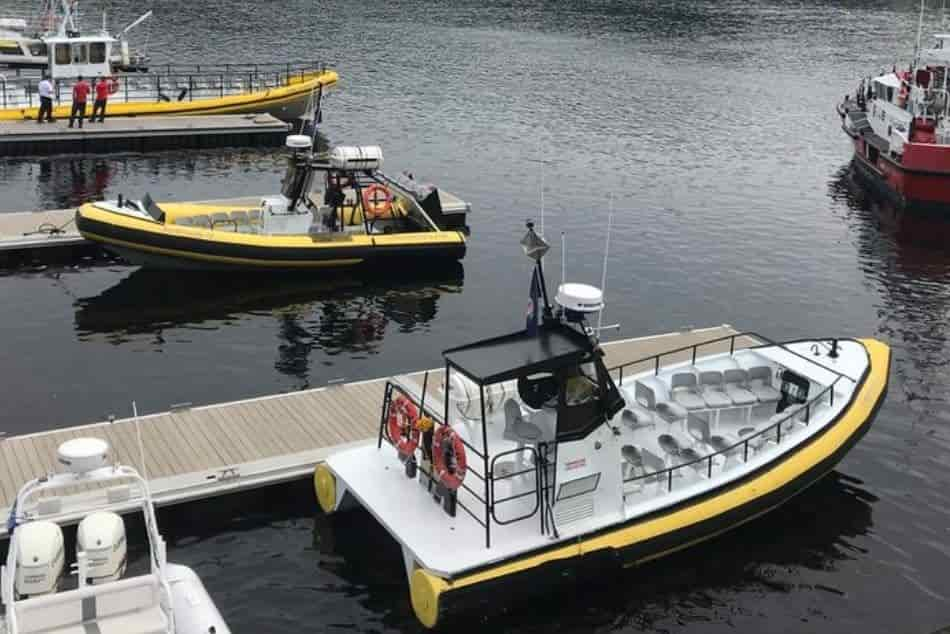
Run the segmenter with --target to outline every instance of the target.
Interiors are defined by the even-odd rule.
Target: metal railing
[[[463,481],[458,490],[468,495],[483,509],[481,515],[464,503],[463,496],[456,496],[456,504],[485,529],[486,547],[491,547],[491,523],[502,526],[526,520],[538,515],[540,509],[550,507],[546,489],[540,484],[546,480],[547,472],[553,465],[547,458],[547,448],[540,442],[539,450],[529,445],[501,452],[491,457],[460,436],[464,449],[482,462],[482,472],[472,468],[473,461],[469,460],[466,475],[474,475],[478,481],[473,488]],[[387,423],[390,408],[395,399],[401,396],[410,400],[419,410],[420,414],[429,417],[435,425],[442,426],[446,425],[444,418],[424,403],[430,372],[426,372],[424,376],[422,395],[418,398],[400,385],[389,380],[386,384],[381,414],[377,446],[381,448],[384,440],[395,448],[395,440],[389,437]],[[533,475],[533,482],[522,491],[501,497],[496,497],[496,484],[507,481],[525,482],[517,479]],[[528,510],[509,518],[499,517],[498,508],[515,503],[533,496],[535,501]],[[495,474],[499,459],[520,454],[524,467],[502,475]],[[418,464],[418,470],[426,476],[430,487],[437,484],[437,479],[432,471]],[[541,533],[545,532],[547,523],[545,513],[541,513],[540,520]],[[482,399],[482,421],[484,421],[484,399]],[[482,493],[474,488],[483,488]]]
[[[751,350],[770,347],[778,347],[784,351],[808,362],[840,378],[846,378],[854,383],[859,381],[841,372],[788,348],[785,344],[777,342],[757,333],[750,331],[746,331],[704,341],[644,357],[610,367],[607,372],[618,372],[618,385],[622,385],[626,368],[637,365],[653,364],[654,377],[660,373],[662,358],[673,355],[690,352],[691,364],[695,364],[699,349],[721,343],[729,342],[728,353],[731,357],[736,351],[736,339],[747,338],[755,343],[740,347],[739,350]],[[684,361],[674,361],[675,365]]]
[[[715,452],[659,470],[630,477],[623,478],[624,485],[631,482],[653,480],[659,484],[665,479],[667,492],[672,492],[675,474],[689,468],[700,475],[703,471],[707,479],[712,478],[715,459],[723,457],[723,468],[730,457],[737,455],[741,450],[743,463],[748,463],[750,447],[756,452],[774,438],[776,446],[781,444],[783,427],[797,417],[806,427],[810,424],[813,408],[827,397],[830,407],[834,406],[834,389],[841,378],[848,378],[841,375],[813,399],[805,403],[791,406],[786,415],[767,427]],[[687,425],[690,417],[700,418],[691,412],[687,417]],[[704,419],[701,423],[709,425]],[[702,442],[699,438],[696,442]]]
[[[109,97],[110,102],[154,102],[191,101],[264,91],[306,81],[313,74],[325,72],[329,67],[315,61],[306,63],[286,64],[164,65],[144,73],[118,73],[114,75],[119,85],[118,91]],[[3,108],[26,108],[39,107],[38,77],[9,77],[0,82],[0,102]],[[54,85],[54,104],[61,105],[71,102],[72,89],[77,80],[55,80]]]

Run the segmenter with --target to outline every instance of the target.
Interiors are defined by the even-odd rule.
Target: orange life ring
[[[391,210],[393,197],[388,188],[378,183],[375,183],[362,190],[362,198],[363,206],[367,216],[377,218],[381,217],[386,214]]]
[[[450,427],[446,425],[440,427],[435,431],[432,443],[432,459],[434,472],[441,483],[450,490],[456,490],[461,486],[467,471],[467,461],[463,443],[458,434]]]
[[[388,437],[396,447],[399,453],[406,456],[413,454],[419,443],[420,432],[416,424],[418,420],[418,411],[415,405],[405,396],[398,396],[390,406],[387,424]]]

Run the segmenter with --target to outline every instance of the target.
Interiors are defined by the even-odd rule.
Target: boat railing
[[[687,358],[694,366],[700,349],[716,346],[719,352],[734,355],[737,351],[773,347],[780,348],[784,351],[832,374],[838,378],[845,378],[856,384],[857,380],[814,359],[793,350],[785,344],[774,341],[756,332],[746,331],[723,336],[707,340],[640,358],[610,367],[609,372],[616,372],[618,385],[622,385],[625,374],[629,376],[632,372],[638,374],[652,369],[654,376],[659,375],[663,367],[662,362],[664,358],[676,356],[670,364],[682,364]]]
[[[380,449],[384,440],[395,448],[395,440],[389,437],[386,424],[389,416],[389,410],[395,400],[401,396],[410,400],[419,410],[420,416],[427,416],[435,425],[442,426],[446,424],[442,417],[424,402],[430,372],[426,372],[424,377],[422,395],[417,396],[398,383],[391,381],[387,381],[385,389],[380,421],[378,441],[377,445]],[[457,499],[457,505],[485,529],[487,533],[491,515],[489,484],[484,474],[489,473],[487,455],[479,450],[472,444],[460,436],[460,440],[464,445],[466,452],[470,452],[484,464],[484,471],[480,474],[470,463],[465,475],[474,475],[481,484],[482,492],[477,491],[463,480],[460,485],[460,489],[466,492],[477,502],[484,507],[484,512],[479,514],[467,506],[462,499]],[[418,469],[426,476],[430,488],[436,485],[437,479],[432,469],[419,464]]]
[[[306,81],[315,74],[324,72],[328,69],[327,65],[315,62],[283,64],[167,65],[158,66],[146,73],[116,73],[114,77],[118,83],[117,91],[109,96],[109,102],[164,102],[191,101],[268,90]],[[0,84],[0,102],[3,108],[30,108],[39,106],[38,87],[40,78],[33,76],[7,77]],[[58,105],[71,102],[72,90],[77,80],[73,79],[54,80],[54,103]]]
[[[674,480],[685,473],[698,475],[708,480],[712,478],[714,465],[721,460],[720,468],[725,469],[730,459],[737,459],[741,454],[742,464],[748,463],[750,456],[750,449],[753,454],[773,441],[777,447],[783,440],[783,429],[785,440],[791,435],[789,428],[799,421],[806,427],[811,423],[814,410],[824,401],[828,401],[829,407],[834,406],[834,390],[838,381],[846,377],[842,375],[838,377],[815,397],[803,404],[790,406],[782,415],[774,415],[774,421],[769,426],[755,433],[749,434],[738,441],[726,447],[691,460],[684,461],[668,468],[623,478],[624,486],[633,483],[655,483],[661,487],[665,486],[667,494],[674,490]],[[688,413],[686,421],[687,427],[692,420],[707,426],[709,422],[694,413]]]
[[[464,479],[460,485],[456,501],[458,507],[485,529],[486,547],[491,547],[491,524],[502,526],[540,516],[540,529],[544,534],[547,524],[545,514],[538,512],[546,502],[546,488],[542,485],[554,463],[548,460],[546,452],[529,445],[501,452],[490,456],[462,437],[458,436],[466,450],[473,458],[468,459],[466,477],[470,475],[476,478],[471,487]],[[394,439],[389,437],[387,429],[389,410],[395,400],[400,397],[408,398],[418,409],[421,416],[425,416],[432,420],[434,426],[446,426],[445,419],[424,402],[430,373],[425,372],[422,391],[418,396],[397,382],[387,381],[381,413],[377,447],[381,448],[384,441],[395,447]],[[419,463],[417,469],[423,473],[430,488],[437,485],[438,479],[431,468]],[[508,481],[522,486],[517,492],[501,495],[496,494],[497,485]],[[513,463],[520,467],[508,473],[497,473],[500,459],[514,458]],[[511,517],[506,517],[499,509],[518,508],[524,499],[533,499],[528,508],[514,511]]]

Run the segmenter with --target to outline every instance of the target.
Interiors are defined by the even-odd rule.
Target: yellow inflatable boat
[[[337,147],[323,157],[309,153],[310,137],[293,135],[287,141],[295,150],[280,194],[262,197],[254,206],[212,205],[197,203],[155,203],[148,194],[141,200],[122,199],[84,204],[75,214],[79,233],[134,263],[152,267],[182,269],[297,269],[372,265],[383,261],[458,260],[465,256],[468,205],[449,193],[405,176],[391,177],[381,173],[382,151],[377,147]],[[322,188],[310,189],[316,173],[323,175]]]

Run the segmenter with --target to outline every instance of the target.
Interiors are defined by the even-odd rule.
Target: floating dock
[[[138,418],[144,447],[145,465],[140,463],[135,420],[123,419],[0,439],[0,517],[6,517],[20,487],[27,481],[59,470],[56,464],[56,449],[64,441],[79,437],[99,437],[110,443],[115,461],[132,465],[149,478],[156,505],[167,506],[310,477],[316,465],[338,450],[377,441],[386,378],[198,407],[181,406],[165,412]],[[662,352],[737,333],[731,326],[725,325],[605,343],[606,367],[610,368]],[[428,372],[426,400],[437,408],[442,402],[441,369]],[[703,355],[730,349],[728,340],[703,348]],[[421,393],[425,372],[407,375]],[[654,367],[649,362],[641,368],[628,368],[626,372],[640,372]],[[69,522],[81,519],[63,512],[62,521]],[[669,355],[663,362],[677,361],[677,355]],[[690,358],[688,350],[680,354],[683,360]],[[75,495],[95,495],[94,491],[84,491]],[[3,522],[0,538],[7,533]]]
[[[34,121],[0,121],[0,156],[8,157],[13,156],[131,151],[141,152],[174,148],[200,148],[230,146],[281,146],[291,126],[269,114],[254,115],[224,115],[137,117],[107,117],[102,123],[85,121],[83,128],[68,128],[68,119],[58,119],[51,123],[38,124]]]

